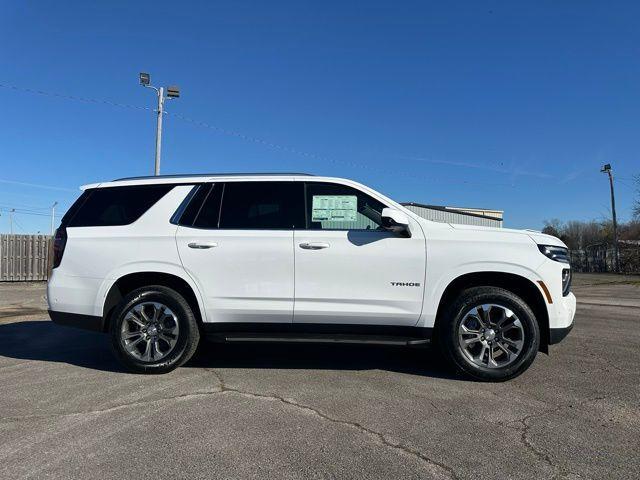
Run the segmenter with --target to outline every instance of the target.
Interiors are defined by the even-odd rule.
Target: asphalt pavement
[[[44,314],[44,284],[0,284],[0,478],[218,478],[222,479],[267,478],[455,478],[533,479],[538,478],[640,479],[640,278],[577,276],[574,289],[579,301],[575,328],[563,343],[552,347],[549,356],[540,353],[530,370],[515,380],[497,384],[473,382],[451,375],[435,352],[421,348],[288,345],[205,345],[188,365],[166,375],[145,376],[127,373],[113,360],[107,336],[54,325]]]

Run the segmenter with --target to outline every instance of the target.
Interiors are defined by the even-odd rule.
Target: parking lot
[[[640,477],[640,277],[577,275],[574,290],[579,301],[575,328],[564,342],[551,348],[551,355],[540,354],[527,373],[510,382],[493,384],[471,382],[451,375],[433,351],[416,348],[286,345],[205,345],[192,362],[168,375],[144,376],[123,372],[111,355],[108,336],[57,326],[46,317],[43,284],[0,284],[0,478],[284,478],[621,478]]]

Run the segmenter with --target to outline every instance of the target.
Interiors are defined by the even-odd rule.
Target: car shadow
[[[411,347],[376,345],[344,344],[322,344],[304,343],[300,344],[284,343],[235,343],[231,344],[204,342],[199,352],[186,366],[195,368],[206,367],[253,369],[355,370],[384,370],[394,372],[435,378],[458,379],[447,367],[434,349],[426,347]]]
[[[347,238],[349,242],[356,246],[361,246],[366,245],[389,238],[393,238],[397,237],[397,235],[388,231],[376,230],[349,230],[347,233]]]
[[[226,344],[204,341],[193,359],[184,366],[188,368],[286,369],[335,370],[381,370],[435,378],[460,379],[452,374],[434,349],[422,347],[400,347],[369,345],[346,345],[267,343]],[[47,321],[24,321],[0,324],[0,356],[16,359],[65,363],[91,369],[114,372],[128,373],[113,356],[108,335],[61,326]]]
[[[23,321],[0,324],[0,356],[23,360],[28,360],[65,363],[98,370],[117,372],[125,372],[113,355],[107,335],[95,332],[81,330],[58,325],[49,320]]]

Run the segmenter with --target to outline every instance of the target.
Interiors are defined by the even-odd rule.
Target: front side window
[[[382,226],[381,215],[384,204],[361,191],[349,186],[337,184],[317,182],[306,182],[307,229],[315,230],[383,230]]]
[[[224,229],[285,229],[304,228],[304,207],[303,184],[298,182],[268,182],[229,182],[225,184],[222,193],[222,202],[220,213],[219,228]]]

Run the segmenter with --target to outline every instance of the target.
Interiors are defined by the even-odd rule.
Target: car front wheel
[[[503,381],[516,377],[526,370],[534,360],[538,350],[540,339],[539,327],[535,316],[528,305],[519,297],[510,291],[496,287],[475,287],[463,291],[450,307],[439,325],[439,340],[446,356],[455,369],[479,380],[490,381]]]

